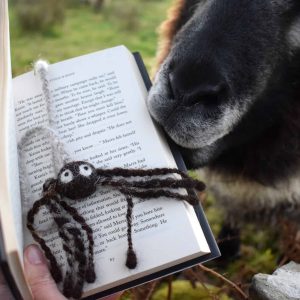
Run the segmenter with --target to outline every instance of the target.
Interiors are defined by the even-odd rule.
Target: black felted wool
[[[67,164],[61,169],[58,175],[56,187],[56,191],[61,195],[73,200],[80,199],[87,197],[93,194],[96,190],[97,174],[96,170],[92,164],[82,161],[75,161]]]

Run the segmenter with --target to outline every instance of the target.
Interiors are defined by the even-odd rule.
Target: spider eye
[[[63,171],[60,176],[60,180],[61,182],[66,184],[67,183],[71,182],[73,179],[73,173],[68,169],[67,169]]]
[[[79,173],[84,176],[87,177],[91,175],[92,173],[92,168],[90,166],[86,164],[83,164],[79,166]]]

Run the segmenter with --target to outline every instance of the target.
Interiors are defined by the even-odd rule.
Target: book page
[[[170,151],[161,139],[150,117],[145,103],[146,91],[131,53],[123,46],[113,48],[50,65],[48,77],[53,103],[53,113],[56,125],[54,129],[65,144],[67,150],[73,159],[87,161],[99,168],[110,168],[114,167],[133,168],[176,167],[175,163]],[[124,196],[111,188],[99,187],[96,193],[88,198],[77,201],[69,200],[69,204],[76,207],[93,229],[95,242],[95,256],[97,280],[94,284],[86,285],[86,290],[92,293],[95,288],[104,289],[165,267],[171,263],[178,262],[210,252],[197,219],[185,207],[184,203],[171,199],[157,199],[142,201],[135,199],[133,222],[133,242],[138,258],[138,267],[133,270],[128,270],[125,265],[127,245],[126,204]],[[48,126],[49,122],[41,89],[41,83],[31,72],[14,79],[14,85],[18,134],[18,140],[30,128],[37,126]],[[52,148],[46,136],[36,136],[24,146],[31,202],[25,205],[24,216],[34,201],[40,198],[42,186],[46,179],[55,176],[52,161]],[[45,230],[54,225],[51,217],[45,209],[38,217],[38,222],[44,236],[55,253],[61,265],[65,265],[65,257],[61,247],[61,243],[56,230]],[[31,235],[25,227],[24,231],[25,245],[32,242]]]
[[[17,287],[21,292],[24,299],[28,299],[30,294],[29,290],[26,285],[22,270],[23,250],[22,213],[19,186],[17,144],[15,130],[14,107],[12,96],[12,83],[9,34],[8,5],[8,0],[2,0],[0,3],[0,99],[1,103],[0,108],[0,138],[1,142],[0,157],[0,168],[1,174],[0,189],[1,193],[0,202],[0,221],[1,235],[3,239],[3,253],[1,253],[1,266],[7,266],[11,274],[14,278]]]

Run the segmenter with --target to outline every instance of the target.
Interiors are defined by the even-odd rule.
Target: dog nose
[[[170,87],[175,98],[185,106],[189,107],[199,103],[206,105],[214,105],[218,104],[224,100],[228,89],[226,82],[223,77],[214,65],[210,63],[192,64],[191,63],[187,64],[181,63],[180,65],[173,67],[172,71],[169,74]]]

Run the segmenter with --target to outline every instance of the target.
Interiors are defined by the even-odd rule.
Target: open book
[[[102,168],[120,167],[125,168],[133,168],[176,167],[176,160],[182,169],[183,162],[173,146],[171,150],[163,135],[152,120],[147,110],[146,101],[149,80],[139,55],[132,55],[123,45],[113,48],[78,57],[50,65],[48,75],[54,113],[55,130],[74,160],[83,160]],[[133,240],[138,259],[138,266],[133,271],[126,268],[125,263],[127,246],[126,207],[123,196],[112,189],[98,189],[96,194],[86,199],[72,203],[84,217],[93,230],[95,259],[96,282],[84,286],[84,298],[92,295],[103,296],[180,270],[220,255],[200,206],[195,209],[187,203],[163,199],[140,201],[136,199],[133,214]],[[47,178],[56,178],[51,157],[52,149],[47,136],[37,135],[25,146],[24,163],[30,201],[24,201],[20,194],[19,171],[17,144],[28,129],[38,126],[47,126],[49,122],[41,81],[32,71],[11,80],[7,10],[7,1],[0,1],[0,14],[1,25],[0,40],[0,69],[5,71],[0,73],[1,111],[1,124],[0,128],[2,145],[0,152],[0,166],[2,177],[0,182],[1,192],[0,206],[2,239],[1,256],[7,277],[17,293],[27,300],[31,296],[22,272],[22,256],[24,246],[34,242],[26,226],[26,214],[36,200],[40,199],[43,184]],[[55,254],[59,263],[62,267],[67,263],[59,236],[55,230],[44,230],[44,237]],[[51,227],[51,218],[47,211],[42,211],[38,220],[41,229]]]

